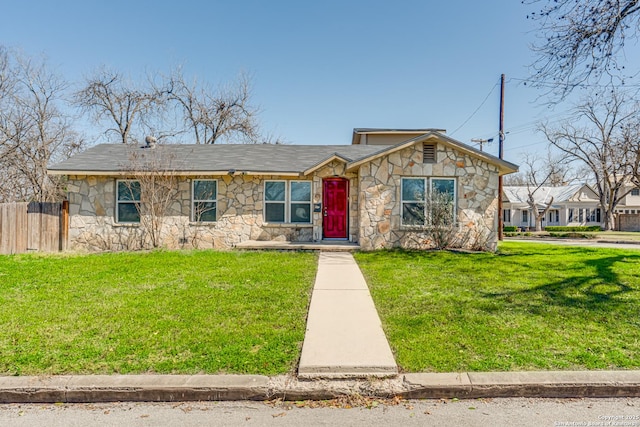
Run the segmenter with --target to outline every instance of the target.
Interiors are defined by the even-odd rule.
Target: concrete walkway
[[[380,320],[362,273],[350,253],[321,252],[316,279],[311,299],[304,342],[298,372],[300,378],[323,378],[384,377],[396,375],[398,371],[396,363],[385,335],[382,329]]]

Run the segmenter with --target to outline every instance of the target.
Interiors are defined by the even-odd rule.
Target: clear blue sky
[[[21,49],[28,55],[46,54],[50,65],[72,82],[103,64],[136,78],[153,69],[164,72],[181,63],[186,74],[216,84],[234,79],[242,69],[253,75],[253,101],[263,109],[260,119],[264,129],[293,144],[349,144],[353,127],[414,128],[446,128],[449,135],[468,144],[472,138],[497,138],[486,150],[497,154],[497,141],[500,73],[507,75],[505,124],[508,134],[505,143],[505,158],[516,162],[523,151],[540,151],[546,147],[542,137],[532,132],[536,119],[556,117],[562,113],[538,106],[539,92],[520,84],[533,58],[528,46],[534,39],[533,24],[525,18],[528,10],[518,0],[454,1],[333,1],[228,0],[224,1],[38,1],[10,1],[3,4],[0,43]]]

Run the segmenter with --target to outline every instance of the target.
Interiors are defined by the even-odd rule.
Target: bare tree
[[[629,157],[628,174],[629,182],[636,187],[640,188],[640,126],[631,122],[624,130],[624,144],[631,147]]]
[[[175,69],[161,91],[165,93],[168,99],[178,105],[182,113],[182,118],[187,132],[193,134],[196,144],[212,144],[238,138],[242,141],[252,143],[260,142],[260,134],[258,130],[257,115],[259,110],[250,104],[251,88],[250,80],[246,74],[241,74],[237,81],[214,90],[208,85],[197,81],[187,82],[180,69]]]
[[[560,186],[566,183],[569,173],[569,169],[561,167],[561,163],[558,159],[554,159],[549,151],[545,160],[535,155],[529,155],[525,156],[522,162],[522,172],[525,176],[525,185],[527,189],[527,202],[535,220],[535,231],[542,231],[542,221],[553,204],[554,198],[552,197],[540,207],[536,200],[536,193],[541,190],[544,186]]]
[[[181,214],[178,212],[174,212],[172,206],[176,201],[178,193],[178,181],[175,173],[177,159],[163,145],[157,145],[154,138],[148,137],[146,145],[141,147],[131,143],[128,163],[122,166],[123,171],[129,176],[130,180],[122,181],[127,200],[138,201],[134,204],[141,225],[147,240],[153,248],[161,247],[163,243],[163,230],[169,216]]]
[[[533,45],[533,50],[539,55],[533,66],[535,72],[534,81],[543,86],[552,83],[556,85],[558,94],[562,99],[576,87],[589,81],[599,82],[603,76],[617,77],[624,81],[624,46],[628,39],[637,39],[640,22],[640,0],[592,0],[588,1],[566,0],[523,0],[523,4],[541,6],[538,10],[530,13],[527,17],[540,23],[540,42]]]
[[[637,103],[631,103],[625,95],[611,91],[607,96],[601,98],[596,96],[588,98],[573,110],[577,117],[572,121],[566,121],[556,127],[542,125],[541,129],[551,145],[557,148],[563,153],[567,162],[575,162],[586,165],[592,175],[603,213],[605,230],[614,229],[614,215],[616,206],[626,194],[626,178],[629,171],[630,158],[634,153],[637,141],[629,141],[629,130],[638,127]]]
[[[442,249],[454,247],[459,229],[456,216],[455,218],[454,206],[454,202],[452,194],[436,191],[431,191],[427,193],[426,201],[426,205],[429,218],[428,219],[429,227],[426,233],[433,243],[436,249]]]
[[[1,186],[0,197],[1,201],[55,201],[63,197],[61,180],[47,176],[47,163],[65,159],[82,147],[83,141],[71,128],[69,117],[62,112],[63,98],[68,86],[64,80],[47,70],[45,61],[35,61],[20,54],[4,50],[0,54],[0,133],[0,168],[5,184]]]
[[[87,79],[84,87],[75,94],[75,103],[85,112],[90,114],[96,123],[107,123],[106,135],[113,133],[117,134],[120,142],[128,143],[142,140],[146,132],[145,123],[146,115],[158,113],[162,108],[162,96],[149,85],[145,86],[135,84],[118,72],[102,68]]]

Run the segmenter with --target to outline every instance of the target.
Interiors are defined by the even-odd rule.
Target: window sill
[[[141,224],[140,222],[132,223],[121,223],[115,222],[113,225],[113,227],[119,227],[132,228],[136,228],[141,226]]]
[[[435,227],[427,225],[421,225],[423,226],[418,225],[414,226],[408,225],[402,225],[399,227],[399,231],[430,231],[437,227]],[[451,228],[458,229],[460,228],[460,224],[454,224],[450,226],[446,226],[445,228]]]

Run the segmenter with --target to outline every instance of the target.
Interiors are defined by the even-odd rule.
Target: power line
[[[452,136],[465,125],[469,122],[482,107],[485,104],[489,97],[493,92],[498,85],[496,82],[479,106],[476,109],[463,123],[450,134]]]

